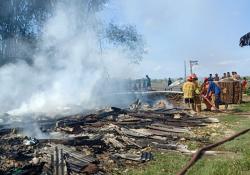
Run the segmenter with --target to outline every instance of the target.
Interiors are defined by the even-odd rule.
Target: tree
[[[124,48],[130,55],[134,62],[138,62],[137,63],[142,60],[143,54],[145,54],[145,48],[144,50],[145,44],[143,40],[142,35],[138,34],[135,26],[130,25],[126,25],[120,26],[110,23],[106,30],[106,36],[109,41],[116,46],[120,46]]]
[[[95,29],[100,40],[103,38],[108,40],[110,44],[116,47],[122,47],[130,56],[134,62],[139,62],[142,58],[144,53],[144,42],[141,35],[137,33],[136,27],[131,25],[119,26],[111,23],[107,26],[101,24],[101,31],[97,24],[91,23],[91,20],[95,19],[95,13],[103,9],[108,0],[80,0],[76,1],[68,0],[6,0],[0,2],[0,66],[10,62],[14,62],[21,59],[26,61],[32,65],[32,57],[34,50],[35,52],[37,42],[41,36],[43,27],[48,18],[53,15],[53,11],[57,3],[62,3],[70,5],[76,3],[80,13],[77,20],[81,20],[80,25],[75,27],[83,27],[88,25],[88,21],[90,21],[89,25],[95,25],[96,29]]]
[[[41,1],[37,0],[8,0],[0,2],[0,38],[1,42],[0,51],[0,66],[8,62],[12,62],[18,59],[23,59],[27,61],[32,60],[29,57],[30,53],[26,53],[24,47],[33,47],[39,35],[43,23],[47,18],[50,14],[50,10],[52,6],[53,0],[45,0]],[[28,50],[33,50],[32,48]]]

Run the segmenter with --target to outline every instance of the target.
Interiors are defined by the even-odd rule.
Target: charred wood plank
[[[9,134],[13,132],[13,129],[11,128],[7,128],[3,129],[0,129],[0,135],[4,135]]]
[[[171,129],[181,132],[186,132],[190,131],[186,128],[182,127],[177,127],[164,124],[160,123],[154,123],[150,125],[152,126],[159,127],[168,128],[166,129]]]
[[[98,136],[92,139],[88,139],[88,138],[86,135],[85,137],[83,136],[84,137],[79,137],[67,139],[39,139],[39,142],[42,143],[51,143],[67,145],[73,146],[88,145],[86,146],[99,145],[105,145],[105,143],[101,140],[102,136]]]
[[[153,130],[156,130],[168,132],[181,133],[189,132],[186,130],[182,130],[173,128],[173,129],[163,127],[157,126],[147,126],[145,127]]]
[[[163,123],[171,126],[184,127],[193,127],[200,126],[198,127],[207,126],[206,124],[202,123],[191,123],[183,122],[179,121],[181,122],[171,121],[166,121]]]
[[[162,120],[166,119],[166,117],[164,115],[160,114],[155,114],[141,113],[131,113],[128,115],[135,117],[142,118],[146,119],[145,118]]]

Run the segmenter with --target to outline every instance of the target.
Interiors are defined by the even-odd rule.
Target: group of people
[[[192,75],[188,77],[186,82],[184,83],[182,88],[184,95],[184,102],[191,108],[195,111],[200,112],[201,110],[201,100],[200,95],[201,93],[200,88],[198,83],[198,79],[196,75],[197,74],[192,74]]]
[[[182,88],[184,95],[184,102],[193,110],[197,112],[201,112],[201,103],[203,102],[206,106],[206,111],[210,111],[213,107],[215,110],[219,110],[219,106],[221,103],[221,98],[220,96],[222,91],[218,83],[219,80],[225,79],[227,78],[235,80],[240,80],[240,76],[236,72],[232,72],[231,76],[229,72],[221,78],[216,73],[214,77],[211,73],[208,78],[204,78],[203,84],[199,85],[198,80],[196,74],[193,74],[188,77],[186,82],[184,83]],[[246,91],[247,85],[247,80],[244,76],[242,83],[241,81],[243,92]]]
[[[224,73],[223,72],[223,76],[220,78],[217,73],[216,73],[214,77],[213,76],[212,74],[209,75],[209,79],[211,79],[215,81],[226,80],[237,81],[241,81],[242,90],[243,94],[246,94],[247,86],[248,83],[246,77],[242,77],[244,78],[242,80],[240,76],[237,72],[233,71],[230,75],[230,72]]]
[[[129,89],[131,89],[135,91],[150,90],[152,90],[151,83],[151,79],[147,74],[146,77],[142,79],[137,79],[132,82],[130,82],[129,87]]]
[[[216,73],[214,77],[213,76],[212,74],[209,74],[209,78],[215,80],[213,81],[218,81],[224,79],[225,79],[240,80],[240,76],[237,72],[233,71],[232,71],[231,75],[230,72],[224,73],[223,74],[220,78],[219,75]]]

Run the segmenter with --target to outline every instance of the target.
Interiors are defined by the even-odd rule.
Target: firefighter
[[[210,92],[207,97],[208,98],[203,98],[203,103],[205,103],[206,107],[205,111],[211,111],[212,106],[211,104],[212,96],[211,98],[212,94]],[[202,86],[201,94],[202,96],[206,96],[209,86],[209,78],[205,78],[203,83]]]
[[[200,97],[201,93],[201,87],[198,82],[198,78],[197,78],[196,74],[192,74],[191,77],[192,75],[192,81],[194,84],[195,89],[194,92],[194,101],[195,111],[199,113],[201,112],[201,95]]]
[[[192,108],[190,109],[195,110],[194,101],[194,96],[195,86],[192,80],[192,78],[190,75],[187,80],[183,85],[183,88],[182,88],[184,95],[184,100],[185,104],[187,104],[189,108]]]

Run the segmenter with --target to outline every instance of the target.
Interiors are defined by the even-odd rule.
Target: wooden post
[[[193,73],[192,68],[192,64],[191,60],[189,61],[190,65],[190,74],[192,74]]]
[[[58,148],[56,145],[55,150],[55,155],[56,153],[55,157],[56,155],[55,160],[55,175],[59,175],[59,166],[58,168],[59,164],[59,159],[58,152]]]
[[[54,175],[55,172],[54,171],[55,166],[54,165],[54,154],[51,154],[51,167],[50,167],[52,171],[52,174]]]
[[[61,175],[64,175],[64,160],[63,153],[63,149],[60,149],[60,165],[61,171]]]
[[[186,81],[187,74],[186,69],[186,61],[184,61],[184,80]]]

